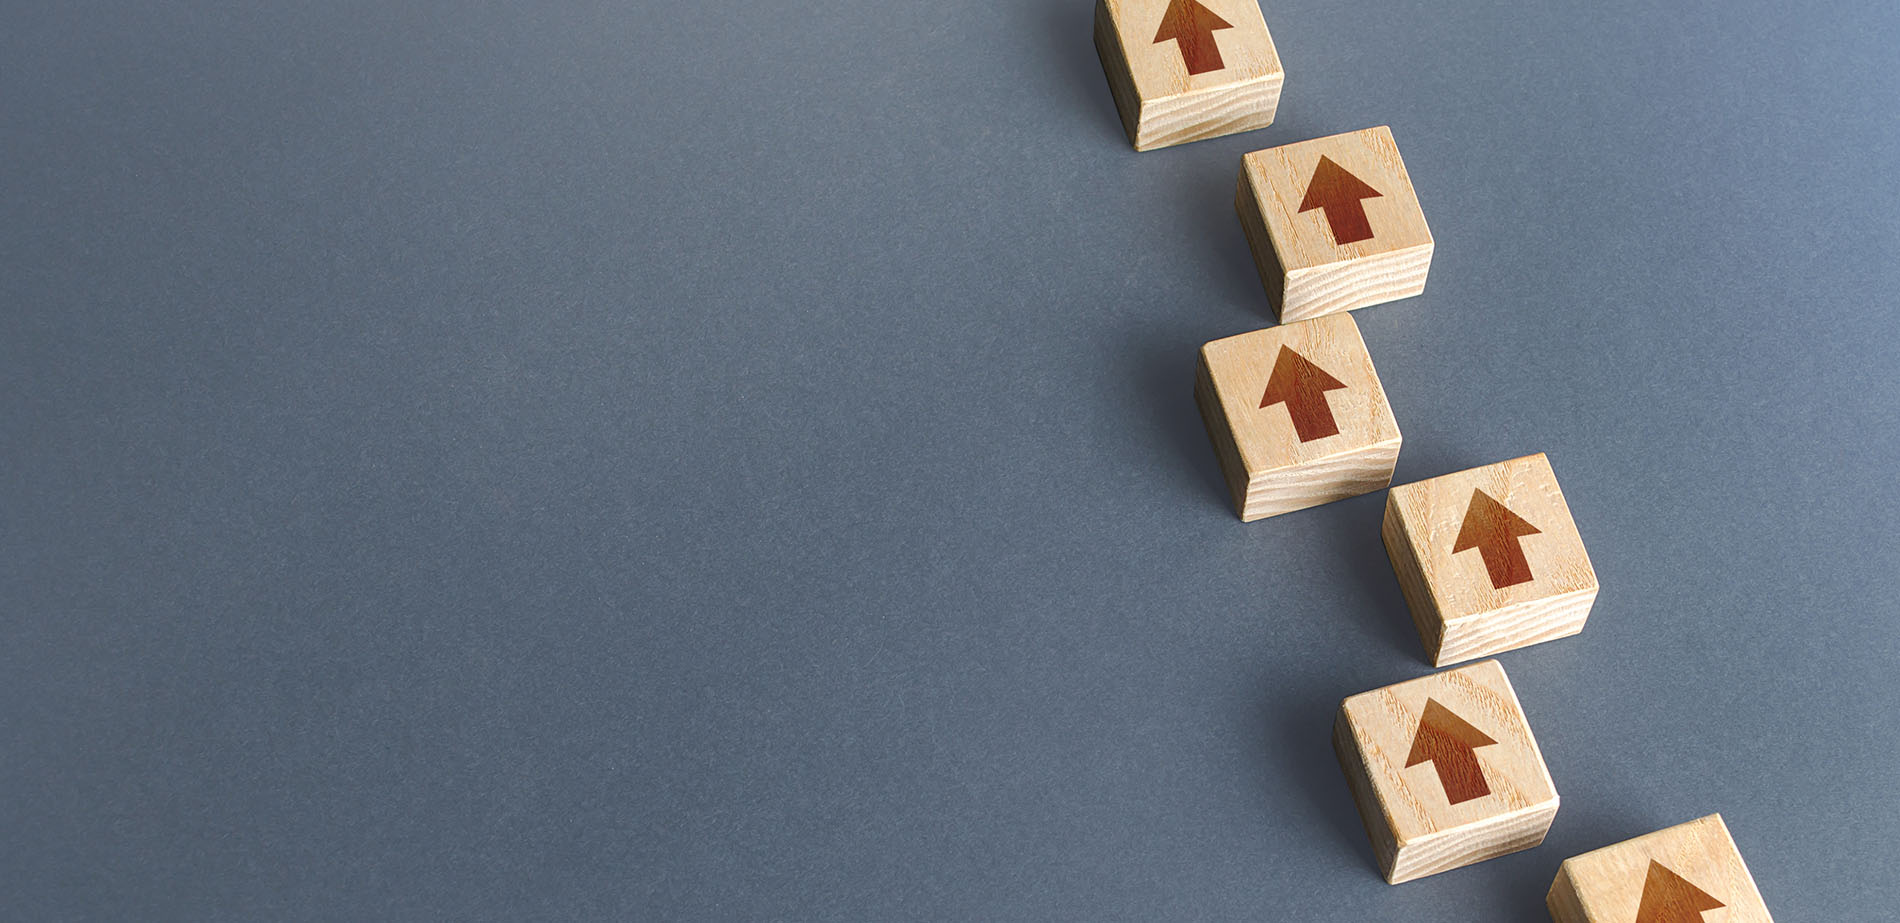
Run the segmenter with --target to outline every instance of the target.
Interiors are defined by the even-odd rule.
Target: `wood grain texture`
[[[1252,184],[1243,165],[1237,181],[1235,207],[1247,242],[1263,286],[1279,320],[1285,322],[1298,319],[1286,317],[1282,310],[1286,275],[1273,249]]]
[[[1389,494],[1381,524],[1381,538],[1393,567],[1401,592],[1429,659],[1437,666],[1442,666],[1439,656],[1444,632],[1444,621],[1418,567],[1418,556],[1412,552],[1413,543]]]
[[[1596,576],[1548,459],[1542,453],[1397,487],[1390,492],[1381,531],[1397,580],[1433,665],[1442,666],[1575,634],[1582,630],[1599,590]],[[1538,531],[1513,537],[1531,579],[1502,586],[1495,585],[1491,566],[1478,548],[1460,547],[1474,491],[1482,492]]]
[[[1559,808],[1559,798],[1518,700],[1500,664],[1486,661],[1346,698],[1335,719],[1334,747],[1387,881],[1397,884],[1540,844]],[[1485,794],[1448,792],[1435,763],[1411,761],[1432,701],[1496,744],[1472,749]]]
[[[1443,666],[1575,635],[1582,631],[1598,593],[1594,588],[1530,601],[1490,612],[1480,616],[1443,624],[1439,630],[1437,646],[1432,657],[1434,666]]]
[[[1708,816],[1564,860],[1546,898],[1547,909],[1556,923],[1668,923],[1679,920],[1713,923],[1772,923],[1772,918],[1720,814]],[[1715,901],[1723,905],[1720,909],[1708,908]],[[1656,865],[1667,871],[1658,875]]]
[[[1196,371],[1195,398],[1240,518],[1251,521],[1374,491],[1389,484],[1403,438],[1355,322],[1346,314],[1304,323],[1279,326],[1210,342],[1202,347]],[[1325,387],[1309,400],[1324,400],[1334,431],[1326,436],[1310,426],[1303,438],[1289,402],[1266,402],[1282,349],[1290,349],[1340,387]]]
[[[1164,31],[1164,21],[1183,18],[1182,0],[1097,0],[1094,40],[1126,133],[1136,149],[1143,151],[1265,127],[1273,122],[1284,79],[1280,61],[1256,0],[1197,0],[1205,14],[1185,18],[1202,24],[1225,23],[1228,28],[1194,33],[1185,42],[1175,37],[1184,26]]]
[[[1409,297],[1423,292],[1435,246],[1414,190],[1389,128],[1379,127],[1253,152],[1243,157],[1235,204],[1269,298],[1284,323]],[[1310,207],[1315,179],[1333,186],[1376,191],[1377,195],[1354,199],[1349,215],[1336,208]],[[1348,229],[1344,242],[1336,237],[1335,226]]]

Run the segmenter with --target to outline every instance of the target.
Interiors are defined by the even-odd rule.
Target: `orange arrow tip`
[[[1703,923],[1702,911],[1725,908],[1725,904],[1667,867],[1651,859],[1635,923]]]
[[[1539,529],[1479,489],[1474,489],[1458,536],[1455,541],[1453,553],[1479,547],[1501,539],[1541,533]]]
[[[1406,764],[1407,768],[1432,760],[1446,743],[1455,748],[1468,750],[1495,745],[1496,741],[1434,699],[1429,698],[1422,714]]]

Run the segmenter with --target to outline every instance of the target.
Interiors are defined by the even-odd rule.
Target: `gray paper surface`
[[[1885,920],[1900,859],[1900,543],[1900,386],[1899,12],[1890,2],[1269,3],[1263,8],[1288,72],[1277,123],[1261,131],[1138,155],[1127,146],[1091,43],[1088,3],[208,2],[22,1],[0,13],[0,753],[0,918],[19,920],[1062,920],[1515,921],[1543,919],[1542,897],[1563,857],[1721,811],[1778,920]],[[1381,124],[1392,126],[1438,245],[1425,295],[1356,313],[1405,437],[1398,482],[1547,451],[1603,585],[1583,635],[1503,655],[1564,803],[1542,847],[1396,888],[1382,883],[1327,739],[1341,697],[1429,672],[1378,538],[1382,493],[1247,525],[1235,519],[1189,393],[1198,345],[1273,322],[1230,202],[1244,151]]]

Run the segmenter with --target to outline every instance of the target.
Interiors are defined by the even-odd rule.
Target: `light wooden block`
[[[1772,923],[1771,917],[1721,816],[1716,814],[1574,857],[1563,862],[1547,897],[1547,908],[1556,923]]]
[[[1498,662],[1486,661],[1349,697],[1343,701],[1335,722],[1333,744],[1387,882],[1395,884],[1453,869],[1541,844],[1557,812],[1560,799],[1509,680]]]
[[[1282,66],[1256,0],[1097,0],[1094,40],[1126,132],[1135,149],[1143,151],[1265,127],[1273,121],[1283,84]]]
[[[1393,488],[1388,496],[1381,535],[1414,621],[1433,664],[1441,666],[1580,633],[1599,590],[1597,578],[1548,459],[1542,453]]]
[[[1401,446],[1401,435],[1363,339],[1349,314],[1256,331],[1206,343],[1200,351],[1194,394],[1241,520],[1251,521],[1378,490],[1389,484]]]
[[[1379,127],[1246,153],[1237,185],[1236,207],[1263,283],[1282,323],[1387,302],[1423,292],[1435,244],[1389,127]]]

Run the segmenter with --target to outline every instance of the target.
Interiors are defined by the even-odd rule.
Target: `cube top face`
[[[1339,314],[1224,338],[1203,345],[1202,356],[1223,414],[1250,478],[1381,445],[1396,445],[1402,437],[1362,337],[1349,315]]]
[[[1389,128],[1383,126],[1248,153],[1243,157],[1243,173],[1252,191],[1272,246],[1292,288],[1304,274],[1321,272],[1333,264],[1434,245],[1414,190]]]
[[[1712,815],[1571,858],[1563,863],[1559,884],[1569,884],[1571,916],[1582,913],[1581,923],[1672,923],[1679,920],[1714,923],[1772,923],[1771,917],[1721,816]]]
[[[1139,98],[1145,102],[1260,80],[1281,80],[1282,65],[1256,0],[1101,0],[1122,49]]]
[[[1149,150],[1264,127],[1273,121],[1284,79],[1280,61],[1256,0],[1097,0],[1095,41],[1127,134],[1137,150]]]
[[[1567,594],[1595,594],[1599,583],[1547,457],[1541,453],[1392,488],[1388,503],[1404,532],[1420,576],[1439,616],[1446,623],[1493,614],[1511,607],[1532,605]]]
[[[1399,849],[1473,826],[1502,822],[1516,814],[1554,813],[1560,799],[1511,684],[1497,661],[1485,661],[1346,698],[1340,710],[1360,755],[1371,792]]]

